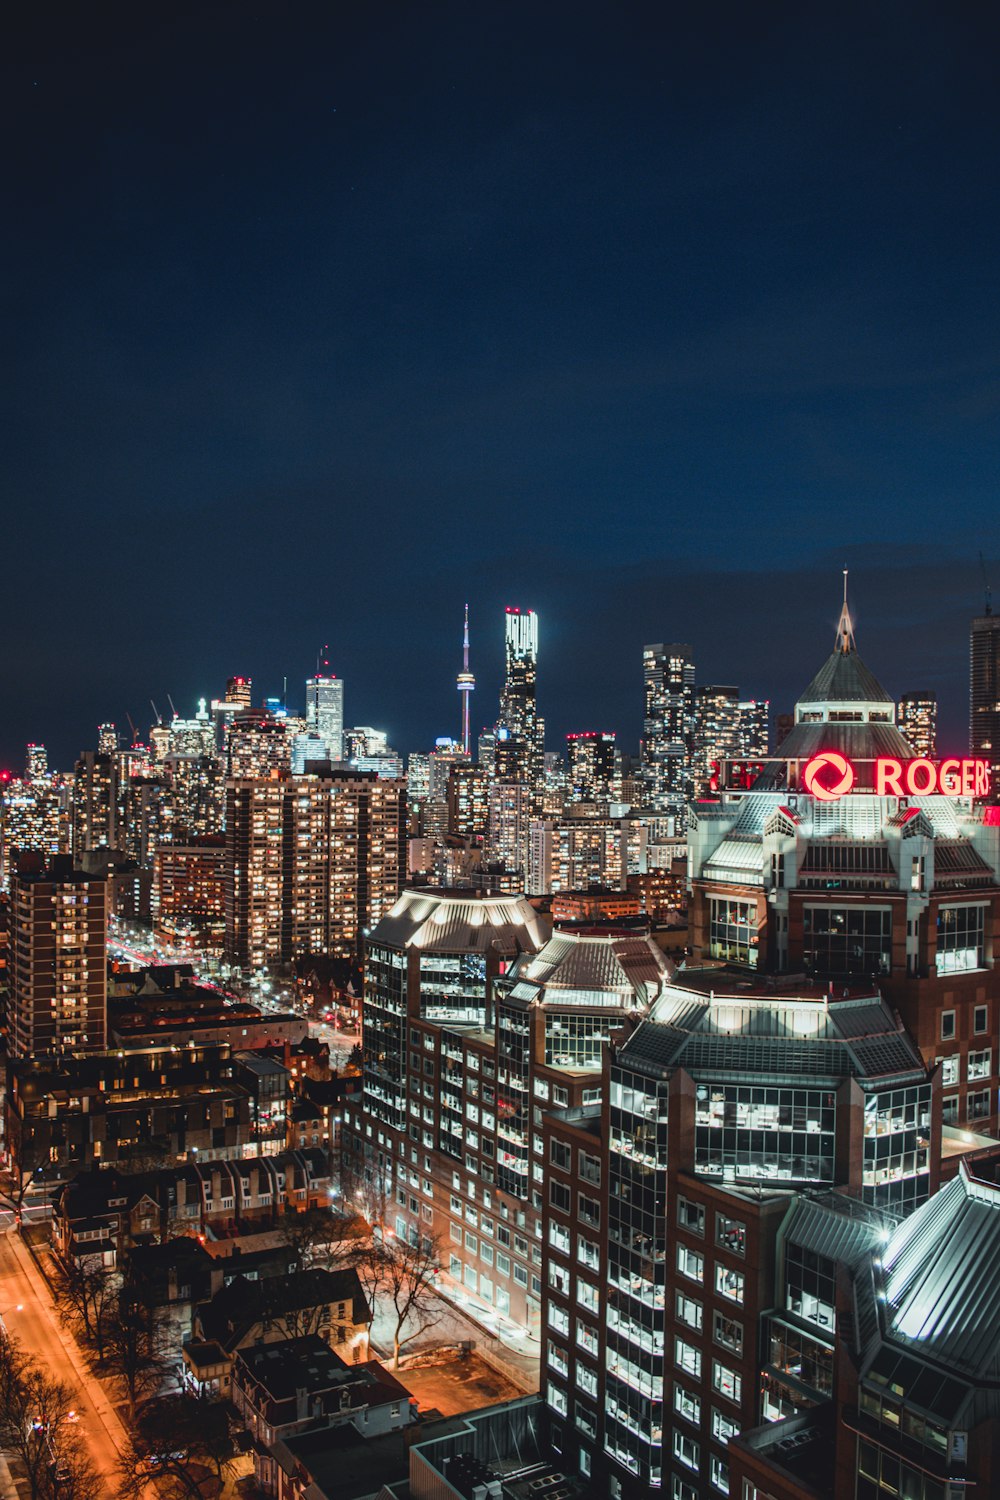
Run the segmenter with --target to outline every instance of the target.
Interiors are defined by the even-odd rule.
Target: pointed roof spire
[[[856,653],[856,646],[854,637],[853,626],[848,603],[848,568],[843,569],[843,603],[837,629],[835,651],[845,655]]]

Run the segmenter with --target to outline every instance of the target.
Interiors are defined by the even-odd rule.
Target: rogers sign
[[[894,757],[884,757],[862,764],[874,766],[874,791],[876,795],[903,796],[943,795],[950,797],[986,798],[991,791],[991,773],[989,760],[969,758],[936,761],[920,758],[905,761]],[[848,794],[857,782],[856,766],[839,751],[827,751],[815,755],[802,768],[802,786],[819,801],[833,802]]]

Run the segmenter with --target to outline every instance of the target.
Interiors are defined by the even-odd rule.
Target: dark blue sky
[[[0,78],[5,150],[0,289],[3,298],[4,698],[0,758],[16,766],[26,739],[43,739],[66,764],[104,718],[149,720],[148,697],[186,711],[235,672],[251,673],[261,696],[304,681],[324,640],[346,685],[348,721],[383,725],[403,751],[457,730],[462,603],[472,605],[477,726],[495,717],[505,602],[534,606],[541,614],[540,696],[551,739],[581,727],[616,728],[627,747],[638,741],[644,640],[689,640],[703,681],[734,681],[785,709],[832,645],[842,566],[850,565],[861,653],[891,690],[935,687],[954,744],[966,733],[968,617],[981,607],[980,548],[1000,585],[996,506],[1000,452],[1000,99],[995,85],[998,21],[986,6],[872,5],[366,4],[160,7],[80,7],[39,33],[8,36]]]

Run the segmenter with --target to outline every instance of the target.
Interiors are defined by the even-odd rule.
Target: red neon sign
[[[851,791],[856,779],[853,766],[840,752],[829,751],[818,754],[809,761],[803,770],[803,783],[807,791],[821,801],[829,802],[837,800]]]
[[[874,793],[883,796],[914,796],[941,795],[952,797],[986,798],[991,792],[991,769],[989,760],[972,758],[953,758],[935,762],[921,757],[906,761],[893,757],[881,757],[874,761]],[[857,779],[854,765],[838,751],[826,751],[811,757],[802,770],[802,783],[805,790],[821,801],[835,801],[851,791]]]

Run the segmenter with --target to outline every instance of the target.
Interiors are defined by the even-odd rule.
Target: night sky
[[[19,768],[27,739],[43,740],[62,766],[95,738],[99,719],[150,721],[149,697],[187,713],[235,672],[253,675],[256,698],[288,691],[295,707],[323,642],[346,685],[346,722],[383,726],[403,752],[457,731],[462,606],[471,603],[476,728],[495,719],[505,603],[540,612],[539,696],[552,749],[569,729],[615,728],[626,750],[639,742],[644,641],[689,641],[700,681],[733,682],[785,710],[832,647],[844,565],[849,566],[860,653],[889,689],[935,688],[951,747],[967,736],[968,619],[982,608],[981,549],[1000,599],[1000,295],[998,18],[987,5],[725,5],[368,3],[36,7],[38,33],[5,34],[0,72],[4,152],[0,294],[3,298],[4,688],[0,762]]]

